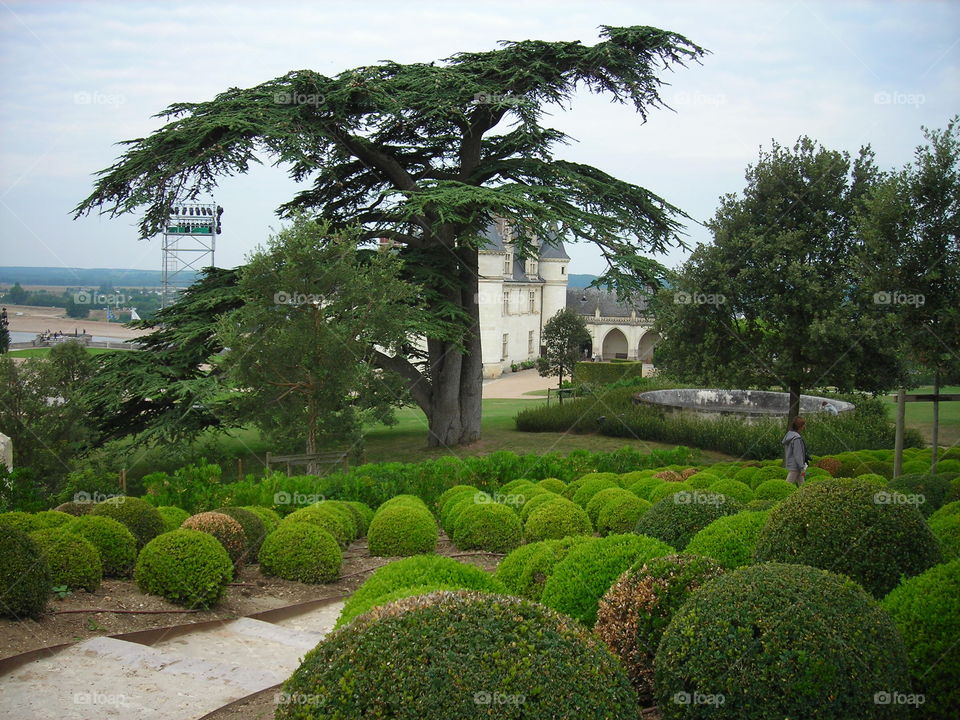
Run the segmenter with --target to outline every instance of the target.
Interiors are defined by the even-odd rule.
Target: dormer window
[[[536,276],[538,272],[538,263],[536,259],[528,259],[526,262],[526,269],[525,271],[528,276]]]
[[[504,257],[503,275],[512,275],[513,269],[513,256],[511,251],[507,250]]]

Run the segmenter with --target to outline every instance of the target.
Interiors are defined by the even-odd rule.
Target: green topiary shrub
[[[650,500],[649,495],[656,488],[667,484],[658,478],[651,476],[637,481],[628,487],[628,489],[642,499]]]
[[[84,589],[90,592],[96,591],[103,579],[103,566],[99,553],[93,544],[80,535],[66,532],[59,528],[49,528],[35,531],[30,534],[39,547],[42,556],[50,570],[52,586],[65,586],[72,590]]]
[[[689,486],[698,489],[707,489],[713,484],[722,479],[711,472],[701,471],[687,477],[685,481]]]
[[[689,493],[702,492],[685,483],[671,483],[667,482],[650,490],[648,497],[649,501],[653,504],[670,497],[679,492],[684,492]]]
[[[596,527],[599,514],[601,509],[606,502],[614,498],[632,498],[636,499],[636,496],[630,491],[617,486],[602,490],[593,495],[585,507],[588,516],[591,522],[592,526]]]
[[[317,504],[298,509],[281,520],[281,525],[286,522],[305,522],[316,525],[333,535],[337,540],[339,545],[345,548],[352,542],[353,536],[349,525],[345,522],[340,513],[335,512],[331,507]],[[425,507],[417,508],[425,511]]]
[[[9,511],[11,512],[0,513],[0,525],[5,525],[16,529],[26,533],[41,529],[40,522],[35,514],[19,511]]]
[[[37,542],[26,533],[9,524],[0,523],[0,616],[11,618],[17,620],[25,618],[36,618],[43,612],[53,584],[51,572],[43,557]]]
[[[622,574],[600,600],[594,631],[620,660],[636,690],[641,706],[649,706],[652,702],[654,662],[654,655],[663,633],[675,613],[692,592],[723,572],[721,567],[708,558],[687,554],[672,554],[636,564]]]
[[[383,502],[377,509],[377,511],[398,505],[403,505],[421,508],[426,508],[426,505],[421,498],[412,494],[399,494]]]
[[[661,640],[655,656],[654,693],[663,720],[698,717],[768,720],[772,718],[817,718],[837,720],[902,717],[903,706],[875,702],[875,694],[909,689],[904,646],[889,616],[857,584],[842,576],[807,566],[772,563],[746,567],[719,576],[697,591],[676,611]]]
[[[760,468],[753,466],[747,466],[741,468],[732,475],[733,479],[744,483],[751,487],[754,487],[754,481],[760,472]],[[764,478],[757,483],[767,479],[774,479],[772,478]]]
[[[368,530],[368,543],[369,553],[374,556],[389,557],[411,556],[435,551],[439,535],[437,526],[432,514],[424,507],[418,507],[414,505],[401,504],[379,509],[374,516]]]
[[[828,457],[830,456],[821,458],[814,463],[814,466],[821,468],[832,476],[837,476],[842,468],[842,461],[834,457]]]
[[[500,553],[508,552],[518,546],[522,539],[523,530],[518,514],[508,506],[496,503],[474,504],[461,513],[452,538],[455,546],[461,550],[478,549]]]
[[[267,534],[271,533],[278,527],[282,520],[279,514],[270,508],[259,506],[244,506],[244,509],[253,513],[259,517],[264,524],[265,530]]]
[[[942,557],[935,538],[914,506],[890,502],[891,494],[867,482],[833,479],[813,484],[806,484],[771,511],[768,520],[757,541],[754,558],[758,562],[788,562],[809,565],[845,574],[855,580],[877,597],[882,597],[898,583],[901,573],[912,577],[938,562]]]
[[[241,507],[228,506],[219,508],[216,512],[227,515],[239,523],[243,531],[245,546],[242,561],[256,560],[261,545],[267,533],[265,525],[258,515]]]
[[[472,497],[481,492],[479,489],[471,486],[457,486],[460,488],[446,497],[440,507],[438,518],[442,527],[446,528],[448,525],[449,515],[455,506],[463,499]]]
[[[598,539],[591,536],[579,535],[568,536],[558,540],[548,540],[530,544],[537,548],[529,554],[516,582],[516,594],[529,599],[539,601],[542,596],[544,586],[558,563],[565,559],[572,548],[585,544],[594,542]]]
[[[767,465],[758,469],[746,484],[752,489],[758,487],[761,483],[771,479],[785,479],[788,475],[789,471],[778,463],[774,465]],[[734,478],[743,482],[740,478]]]
[[[622,489],[618,483],[613,480],[603,478],[599,478],[583,482],[570,499],[580,507],[585,508],[591,499],[598,493],[604,490],[613,488]]]
[[[435,507],[439,515],[447,501],[452,497],[459,494],[479,492],[479,489],[471,485],[459,484],[449,488],[439,495],[435,503]]]
[[[330,512],[338,518],[343,525],[347,540],[346,543],[348,545],[359,537],[359,526],[356,517],[356,511],[350,508],[344,503],[340,501],[329,500],[325,500],[310,506],[312,507],[324,509]],[[420,507],[426,510],[426,504],[417,498]]]
[[[225,549],[235,566],[242,564],[246,554],[246,539],[242,526],[234,519],[228,515],[215,511],[209,511],[191,516],[182,523],[181,527],[208,533],[218,540]]]
[[[381,599],[403,588],[437,585],[494,593],[504,593],[505,589],[502,584],[480,568],[438,555],[420,555],[393,562],[375,571],[346,602],[337,621],[338,627],[351,621],[359,615],[379,604]]]
[[[142,499],[126,496],[117,496],[93,505],[90,515],[109,517],[122,523],[129,529],[136,539],[138,550],[142,548],[151,540],[164,531],[163,520],[158,510]]]
[[[562,496],[550,492],[546,492],[535,496],[526,502],[519,511],[519,515],[521,522],[525,524],[531,513],[542,504],[552,499],[559,498]]]
[[[521,591],[521,578],[527,564],[531,557],[547,544],[555,541],[540,541],[519,546],[507,554],[499,563],[494,573],[494,577],[512,594],[523,595]]]
[[[604,536],[614,534],[620,534],[632,532],[640,518],[644,514],[653,506],[650,502],[632,495],[631,497],[615,498],[604,504],[600,511],[596,526],[598,533]]]
[[[923,717],[932,720],[953,720],[960,705],[960,645],[957,641],[960,636],[960,559],[947,563],[938,565],[917,576],[905,580],[887,595],[881,604],[891,616],[898,629],[906,647],[908,665],[913,683],[912,689],[925,697],[922,707]]]
[[[100,555],[104,577],[123,578],[131,576],[137,556],[137,546],[136,539],[126,526],[110,517],[89,515],[84,515],[73,520],[61,528],[66,532],[82,536],[94,545]]]
[[[35,517],[37,525],[37,529],[41,529],[58,528],[73,520],[73,516],[67,513],[55,510],[49,510],[36,513]]]
[[[960,516],[960,501],[953,501],[942,506],[928,517],[928,524],[939,518],[947,516]]]
[[[504,484],[497,490],[497,494],[506,495],[520,495],[528,493],[536,487],[535,483],[527,479],[516,479]]]
[[[187,511],[175,506],[161,506],[156,508],[162,519],[164,524],[164,532],[168,532],[179,528],[182,524],[191,515]]]
[[[306,701],[278,705],[276,720],[311,717],[337,717],[344,720],[369,718],[374,707],[377,715],[402,720],[433,718],[448,720],[470,720],[493,713],[535,720],[571,717],[573,707],[578,718],[635,719],[637,712],[630,684],[616,660],[599,640],[568,618],[522,598],[462,591],[413,596],[373,610],[346,628],[331,633],[311,652],[282,688],[282,693]],[[410,672],[411,668],[422,667],[429,658],[429,672]]]
[[[793,493],[797,489],[795,485],[784,480],[775,479],[765,481],[758,486],[754,492],[754,499],[761,500],[774,500],[778,501],[784,499]]]
[[[259,549],[258,559],[261,569],[264,574],[307,583],[326,583],[335,581],[339,575],[342,564],[342,553],[336,539],[327,531],[313,524],[302,522],[291,522],[282,524],[264,539]]]
[[[910,475],[903,475],[889,482],[888,488],[891,493],[900,493],[918,500],[916,506],[926,518],[943,505],[951,487],[949,481],[936,475],[924,475],[912,474]]]
[[[709,492],[722,494],[735,500],[744,505],[754,499],[754,491],[744,483],[729,478],[719,480],[709,487]]]
[[[356,501],[345,501],[346,505],[354,510],[359,519],[358,524],[358,537],[362,537],[366,536],[369,524],[374,515],[374,511],[369,506],[362,502]]]
[[[655,503],[639,520],[635,528],[635,532],[657,538],[676,548],[683,549],[694,535],[719,517],[735,514],[743,509],[741,504],[725,495],[700,491],[681,491]]]
[[[134,573],[134,579],[142,592],[163,597],[171,602],[191,608],[208,608],[214,606],[222,597],[233,578],[233,564],[222,544],[212,534],[186,528],[182,528],[160,535],[147,544],[139,554]]]
[[[929,527],[937,541],[944,561],[950,561],[960,558],[960,515],[946,514],[938,517],[931,516],[928,523]]]
[[[583,509],[571,501],[561,498],[556,498],[542,504],[530,513],[524,527],[524,537],[527,542],[534,542],[547,539],[557,539],[570,535],[584,535],[592,533],[592,527],[589,518]]]
[[[545,478],[537,483],[538,486],[550,492],[562,494],[568,485],[558,478]]]
[[[742,511],[733,515],[725,516],[715,520],[694,535],[685,548],[685,552],[711,558],[728,570],[751,564],[758,536],[767,520],[768,512],[756,512]]]
[[[66,513],[74,517],[84,515],[89,513],[91,509],[91,505],[88,503],[83,503],[72,501],[67,501],[53,508],[54,510]]]
[[[638,562],[642,562],[674,552],[673,548],[653,538],[630,534],[609,536],[571,549],[564,560],[558,564],[545,584],[541,600],[544,604],[579,620],[589,627],[595,623],[598,601],[622,573]]]

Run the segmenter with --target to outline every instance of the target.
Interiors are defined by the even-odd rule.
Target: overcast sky
[[[300,68],[329,75],[384,59],[402,62],[432,61],[458,52],[491,50],[499,40],[575,40],[595,44],[599,25],[649,25],[677,32],[711,51],[702,64],[665,73],[664,97],[676,111],[655,111],[645,125],[631,109],[609,104],[609,98],[581,94],[569,111],[546,119],[579,142],[560,150],[561,157],[589,164],[658,193],[700,222],[712,216],[720,195],[742,189],[744,169],[771,140],[792,144],[803,133],[831,148],[853,152],[869,142],[882,168],[904,165],[922,139],[920,126],[941,127],[960,107],[960,2],[631,2],[489,1],[469,4],[448,1],[276,2],[6,2],[0,3],[0,265],[160,269],[160,240],[138,241],[135,217],[71,219],[70,210],[91,191],[92,173],[111,164],[119,153],[117,141],[143,136],[161,124],[151,116],[175,101],[205,101],[228,87],[248,87]],[[215,264],[224,268],[238,264],[279,225],[274,211],[296,188],[281,169],[267,166],[222,182],[215,198],[225,209]],[[574,273],[600,273],[604,265],[590,245],[570,248]],[[694,222],[687,224],[690,244],[710,240],[705,230]],[[679,250],[659,259],[673,267],[687,256]]]

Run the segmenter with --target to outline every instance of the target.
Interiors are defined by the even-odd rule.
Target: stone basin
[[[654,406],[666,412],[709,418],[732,416],[750,421],[768,418],[786,417],[789,409],[789,393],[753,390],[699,389],[671,389],[638,393],[633,399],[636,404]],[[800,395],[800,415],[812,415],[823,412],[820,404],[825,400],[836,407],[839,413],[849,412],[855,408],[852,403],[818,396]]]

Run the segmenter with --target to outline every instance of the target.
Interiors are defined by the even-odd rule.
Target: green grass
[[[941,402],[939,408],[940,425],[939,430],[939,444],[949,446],[960,444],[960,402]],[[905,418],[906,426],[917,429],[928,443],[932,440],[932,428],[933,402],[907,402],[905,409]],[[897,405],[895,394],[885,397],[889,417],[895,421]],[[960,386],[945,386],[941,388],[941,393],[948,394],[960,393]],[[933,393],[932,385],[907,391],[914,394]]]

